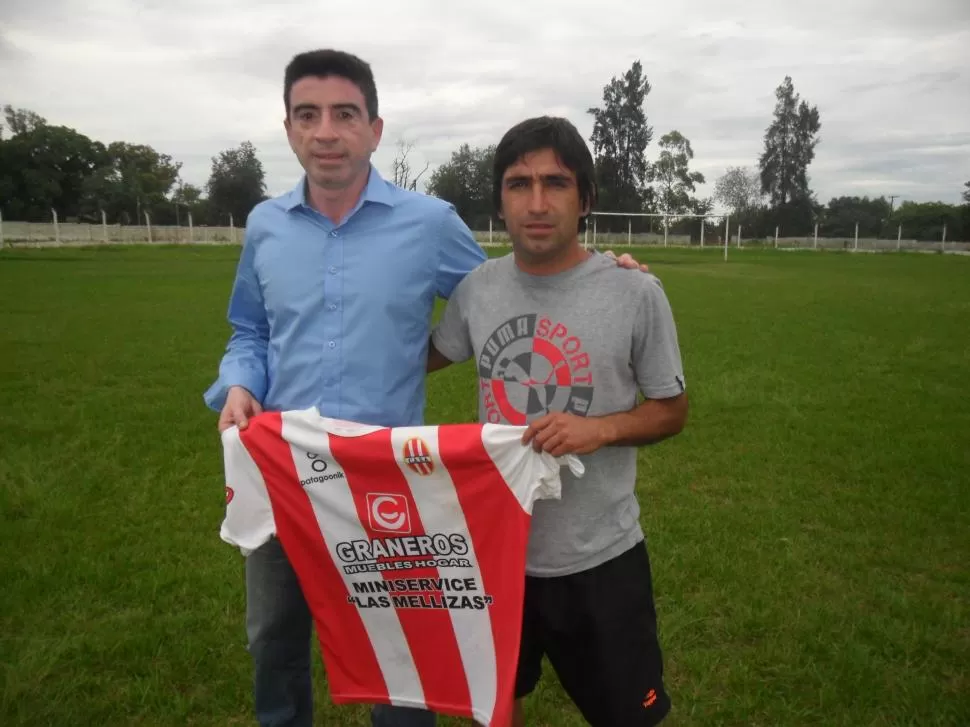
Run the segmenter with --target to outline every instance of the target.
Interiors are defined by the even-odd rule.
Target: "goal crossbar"
[[[668,212],[662,213],[597,211],[596,211],[592,211],[590,215],[592,222],[593,245],[595,248],[597,235],[596,217],[622,217],[631,218],[635,217],[650,218],[663,218],[664,247],[668,246],[668,220],[673,219],[677,221],[687,218],[701,218],[701,230],[700,245],[704,248],[704,234],[705,228],[704,221],[708,219],[728,219],[726,215],[709,213],[705,214],[689,213],[676,213],[672,214]],[[590,225],[587,225],[584,243],[584,247],[589,247],[589,237]],[[632,244],[632,219],[627,232],[628,244]]]
[[[622,212],[597,212],[590,212],[590,216],[608,216],[631,217],[648,217],[671,218],[716,218],[721,219],[725,215],[712,214],[662,213],[644,213]]]

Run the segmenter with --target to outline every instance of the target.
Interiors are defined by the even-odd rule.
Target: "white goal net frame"
[[[704,236],[705,228],[720,229],[722,219],[724,230],[723,241],[726,255],[728,242],[730,238],[730,214],[683,214],[592,211],[587,219],[584,241],[584,247],[588,249],[591,245],[595,248],[597,244],[597,217],[623,217],[628,219],[626,244],[633,245],[632,218],[658,218],[663,219],[663,246],[668,247],[668,232],[671,224],[688,218],[693,219],[700,218],[701,222],[700,233],[700,246],[704,247]],[[707,223],[707,220],[717,220],[717,223]]]

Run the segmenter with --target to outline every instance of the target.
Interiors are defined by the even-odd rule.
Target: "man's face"
[[[541,149],[525,155],[504,171],[501,189],[501,217],[505,222],[516,252],[529,262],[533,263],[556,259],[574,244],[578,244],[578,219],[589,212],[582,204],[575,174],[562,165],[556,153],[551,149]]]
[[[325,78],[305,77],[294,83],[291,89],[289,113],[285,123],[289,143],[314,186],[336,191],[348,188],[368,173],[371,154],[375,151],[381,137],[383,122],[379,117],[369,122],[363,93],[352,81],[336,76],[330,76]]]

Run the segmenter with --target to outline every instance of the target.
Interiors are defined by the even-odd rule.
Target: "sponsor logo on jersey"
[[[322,456],[314,452],[307,452],[307,457],[310,462],[310,467],[315,474],[300,480],[302,486],[305,487],[316,484],[320,484],[334,480],[345,479],[345,473],[338,467],[336,471],[328,472],[328,463]]]
[[[367,493],[366,498],[370,528],[375,531],[406,534],[411,532],[411,526],[409,508],[406,497],[397,494],[377,493]]]
[[[230,486],[226,485],[225,488],[226,502],[227,506],[233,500],[234,496],[234,490]]]
[[[403,454],[404,460],[409,469],[420,475],[429,475],[433,473],[434,469],[434,464],[430,452],[430,448],[424,440],[418,437],[412,437],[405,442],[403,449]]]

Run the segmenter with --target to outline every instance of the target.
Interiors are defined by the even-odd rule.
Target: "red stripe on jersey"
[[[240,432],[240,437],[264,477],[272,508],[278,537],[297,575],[312,574],[308,579],[299,582],[314,619],[335,702],[340,701],[335,694],[373,694],[376,688],[383,689],[384,695],[375,695],[375,702],[389,702],[386,684],[368,635],[355,605],[348,602],[348,591],[343,578],[331,556],[308,495],[300,484],[290,446],[282,437],[282,419],[280,413],[268,413],[251,421],[250,426]],[[354,660],[346,659],[352,653]]]
[[[511,724],[511,714],[514,698],[514,685],[521,635],[525,556],[531,518],[523,509],[489,455],[482,441],[482,428],[478,425],[449,425],[447,435],[439,438],[439,455],[444,466],[451,475],[473,544],[486,594],[495,594],[490,614],[498,675],[496,703],[492,725],[500,727]]]
[[[425,531],[407,481],[399,468],[389,428],[365,435],[345,438],[336,436],[330,437],[330,451],[336,461],[343,469],[356,505],[359,519],[370,540],[429,535]],[[425,702],[428,709],[471,718],[471,697],[451,619],[447,609],[423,608],[398,608],[397,613],[424,691]],[[438,568],[424,568],[381,571],[385,580],[439,577]],[[432,560],[432,554],[417,559]],[[401,521],[401,512],[406,512],[406,519]],[[388,558],[387,561],[398,561],[402,558]]]

